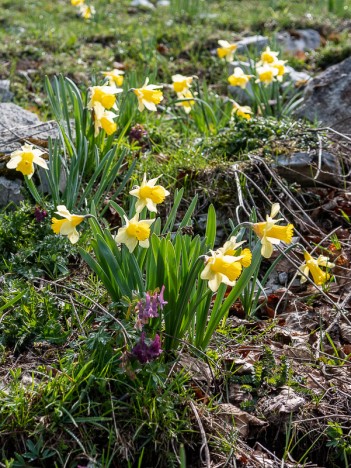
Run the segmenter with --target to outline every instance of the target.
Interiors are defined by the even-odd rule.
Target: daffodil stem
[[[44,206],[44,203],[42,198],[38,192],[37,189],[34,184],[33,180],[28,178],[29,177],[25,176],[25,182],[29,191],[34,199],[35,199],[36,203],[42,207]]]

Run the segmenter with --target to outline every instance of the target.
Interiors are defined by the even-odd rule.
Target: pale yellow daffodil
[[[243,267],[248,267],[251,263],[252,259],[252,255],[251,250],[247,248],[243,249],[239,254],[238,250],[246,241],[237,242],[235,236],[232,236],[228,242],[227,240],[223,246],[216,250],[221,253],[225,256],[236,256],[241,260],[237,260],[242,264]]]
[[[228,81],[229,82],[231,86],[242,87],[240,88],[245,89],[249,81],[249,80],[254,76],[252,75],[245,74],[243,70],[239,67],[235,67],[234,69],[234,73],[233,74],[229,76]]]
[[[258,66],[256,69],[256,73],[257,71],[258,78],[255,83],[257,83],[261,82],[266,86],[270,84],[274,81],[276,81],[276,78],[278,74],[278,69],[269,64],[265,64],[262,66]]]
[[[237,116],[238,117],[245,118],[243,119],[250,120],[251,118],[251,114],[253,114],[253,112],[250,106],[242,106],[238,104],[238,103],[234,101],[233,103],[232,114]]]
[[[261,53],[260,62],[257,63],[260,64],[271,64],[277,60],[277,55],[278,57],[279,53],[280,52],[272,51],[269,46],[267,46],[265,50]]]
[[[79,5],[79,12],[80,16],[86,20],[88,20],[90,19],[95,15],[96,11],[94,7],[95,6],[90,5],[90,6],[83,3]]]
[[[71,5],[75,6],[79,6],[83,4],[84,4],[85,0],[71,0]]]
[[[116,86],[109,86],[95,86],[89,88],[89,93],[90,99],[88,103],[88,109],[93,110],[95,105],[99,103],[106,109],[108,110],[112,108],[116,110],[116,94],[123,92],[123,90],[115,87]]]
[[[212,256],[205,256],[205,267],[200,276],[204,280],[208,280],[208,286],[213,292],[217,291],[221,283],[223,283],[229,286],[234,286],[242,271],[242,263],[239,261],[243,258],[240,256],[236,257],[231,255],[223,255],[223,253],[219,251],[211,251]]]
[[[179,106],[183,108],[186,113],[188,114],[190,113],[192,108],[195,104],[195,100],[191,99],[194,97],[190,90],[187,91],[182,93],[178,93],[178,98],[182,100],[178,102],[177,101],[176,106],[180,107]]]
[[[170,192],[160,185],[155,185],[157,181],[161,176],[151,179],[148,182],[144,173],[144,177],[140,187],[138,186],[134,189],[130,191],[129,194],[138,198],[135,207],[137,213],[140,213],[145,206],[150,212],[157,212],[157,205],[163,202]]]
[[[52,229],[56,235],[57,234],[66,235],[72,244],[77,243],[79,238],[79,234],[76,228],[85,218],[87,216],[71,214],[64,205],[59,205],[55,213],[64,218],[65,219],[58,219],[54,217],[51,219],[52,225]]]
[[[276,203],[272,205],[271,214],[266,216],[266,220],[267,221],[253,224],[253,229],[256,234],[261,240],[262,247],[261,249],[261,253],[264,258],[270,258],[273,252],[274,245],[279,245],[281,241],[285,242],[287,244],[291,243],[293,235],[294,226],[291,224],[284,226],[276,226],[276,223],[284,219],[283,218],[275,220],[273,218],[279,213],[280,209],[280,205]]]
[[[278,60],[272,63],[271,62],[271,67],[275,68],[278,70],[278,74],[276,76],[277,81],[280,81],[280,83],[283,79],[284,74],[286,73],[286,69],[285,65],[287,61],[282,60]]]
[[[101,72],[109,81],[110,86],[116,86],[119,88],[123,85],[124,77],[124,71],[118,69],[114,69],[111,71]]]
[[[100,128],[104,129],[107,135],[112,135],[117,129],[117,125],[113,120],[118,117],[115,113],[106,110],[101,104],[97,102],[94,106],[94,120],[95,134],[94,132],[95,138],[99,133]]]
[[[193,79],[193,77],[188,77],[178,74],[172,76],[173,88],[176,93],[183,93],[187,91],[188,91],[191,86]]]
[[[149,248],[149,238],[151,233],[150,228],[151,224],[155,221],[155,219],[149,220],[139,220],[139,214],[137,213],[130,221],[125,215],[124,217],[126,225],[120,228],[115,238],[116,243],[124,243],[127,247],[130,252],[133,252],[138,244],[144,248]]]
[[[15,151],[10,155],[10,159],[6,165],[7,168],[11,169],[15,169],[20,172],[24,175],[31,179],[34,173],[34,163],[41,167],[47,170],[49,169],[45,160],[40,156],[45,153],[38,149],[33,149],[33,145],[25,144],[20,149]]]
[[[307,280],[307,275],[308,277],[310,272],[313,280],[316,285],[320,286],[326,283],[330,279],[331,275],[327,272],[321,269],[321,266],[329,269],[335,267],[334,263],[330,262],[328,257],[320,255],[317,259],[314,259],[309,253],[305,251],[304,253],[305,263],[302,264],[299,269],[301,276],[300,283],[305,283]]]
[[[157,105],[163,100],[163,96],[162,91],[158,90],[163,86],[149,84],[149,78],[147,78],[143,86],[140,88],[133,89],[133,93],[134,92],[138,99],[138,108],[141,113],[145,108],[151,111],[157,111]]]
[[[221,46],[217,49],[217,53],[219,57],[219,58],[223,59],[223,58],[228,62],[232,61],[233,59],[234,54],[237,48],[237,44],[231,43],[225,40],[218,40],[218,44]]]

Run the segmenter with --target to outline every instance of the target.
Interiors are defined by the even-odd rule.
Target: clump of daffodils
[[[253,224],[253,229],[256,234],[261,240],[262,247],[261,249],[261,253],[264,258],[270,258],[274,250],[274,246],[279,245],[281,241],[289,245],[292,241],[294,227],[292,224],[284,225],[277,226],[277,223],[283,220],[283,218],[278,219],[274,219],[280,211],[280,205],[276,203],[272,205],[271,214],[266,216],[266,221]]]
[[[116,94],[121,93],[123,90],[114,86],[103,85],[105,86],[94,86],[89,88],[89,95],[90,99],[88,103],[88,109],[92,111],[96,137],[99,133],[100,129],[104,129],[108,136],[112,134],[117,130],[117,124],[113,121],[118,117],[117,113]]]
[[[176,106],[181,107],[188,115],[191,111],[191,110],[195,103],[194,96],[190,88],[191,88],[194,77],[189,77],[178,74],[172,76],[172,85],[173,89],[177,94],[179,102],[176,103]]]
[[[317,286],[321,286],[327,282],[331,277],[329,273],[321,268],[330,269],[336,266],[334,263],[330,262],[328,257],[320,255],[317,259],[313,258],[309,253],[305,251],[304,256],[305,262],[300,266],[299,271],[301,275],[301,283],[305,283],[310,273],[314,282]]]
[[[242,272],[243,267],[247,267],[251,264],[252,256],[250,249],[245,249],[240,252],[240,248],[244,241],[240,242],[236,242],[236,238],[233,237],[220,248],[215,251],[210,251],[211,255],[205,257],[205,267],[201,274],[201,279],[208,281],[209,288],[216,293],[221,283],[231,286],[235,285]]]

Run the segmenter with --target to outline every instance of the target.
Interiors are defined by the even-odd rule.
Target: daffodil
[[[149,78],[147,78],[143,86],[140,88],[133,89],[134,92],[138,99],[138,108],[141,113],[145,108],[151,111],[157,111],[156,105],[160,103],[163,99],[162,91],[158,89],[163,87],[160,86],[149,84]]]
[[[235,67],[234,69],[234,73],[233,74],[229,76],[228,80],[230,84],[230,85],[240,87],[243,89],[245,89],[249,81],[253,76],[254,75],[251,75],[245,74],[243,70],[239,67]]]
[[[75,6],[79,6],[85,3],[83,2],[86,0],[71,0],[71,5]]]
[[[118,69],[114,69],[111,71],[102,72],[102,73],[109,81],[110,86],[116,86],[120,88],[123,84],[124,79],[123,74],[124,76],[124,71]]]
[[[191,86],[193,79],[193,77],[188,77],[178,74],[172,76],[173,88],[176,93],[183,93],[187,91],[188,91]]]
[[[178,102],[177,101],[176,106],[181,106],[188,115],[190,113],[192,108],[195,104],[195,101],[191,98],[193,98],[193,94],[189,90],[183,93],[178,93],[178,98],[182,100]]]
[[[95,15],[96,11],[94,7],[95,6],[90,6],[83,3],[79,5],[79,12],[80,16],[86,20],[90,19]]]
[[[232,114],[245,119],[250,120],[251,118],[251,114],[253,114],[253,112],[250,106],[241,106],[236,102],[234,101],[233,103]]]
[[[239,254],[238,251],[239,247],[247,241],[236,242],[236,237],[232,236],[229,241],[226,241],[224,245],[216,251],[221,253],[225,256],[236,256],[239,260],[243,267],[247,267],[251,264],[252,258],[252,254],[249,248],[244,248]]]
[[[286,61],[280,60],[274,61],[276,62],[271,63],[271,67],[275,68],[278,70],[278,74],[276,76],[277,81],[280,81],[280,83],[283,79],[284,74],[286,73],[286,69],[285,65]]]
[[[215,252],[211,251],[212,256],[205,256],[205,267],[200,276],[204,280],[208,280],[208,286],[213,292],[217,291],[221,283],[231,286],[234,286],[241,273],[242,269],[241,256],[236,257],[231,255],[225,255],[219,251]]]
[[[55,213],[65,219],[58,219],[54,217],[51,219],[52,225],[52,229],[55,234],[67,235],[68,238],[73,245],[79,240],[79,234],[76,228],[85,218],[87,216],[71,214],[64,205],[59,205]]]
[[[229,62],[233,60],[233,58],[234,54],[237,48],[237,44],[231,43],[225,40],[219,40],[218,43],[221,47],[217,48],[217,53],[220,59],[224,58],[227,62]]]
[[[140,187],[138,186],[134,189],[130,191],[129,194],[138,198],[135,207],[137,213],[140,213],[145,206],[150,212],[157,212],[157,205],[163,202],[170,192],[160,185],[155,185],[157,181],[161,176],[151,179],[147,181],[145,173]]]
[[[24,144],[21,149],[13,152],[10,156],[10,161],[6,164],[7,168],[11,169],[15,169],[20,172],[24,175],[31,179],[34,173],[34,164],[36,164],[47,170],[48,168],[46,161],[40,156],[45,153],[37,149],[33,149],[32,145]]]
[[[265,50],[261,53],[261,59],[259,63],[266,64],[271,64],[277,60],[277,56],[279,55],[279,52],[273,51],[267,46]]]
[[[139,214],[137,213],[130,221],[125,215],[124,217],[126,224],[124,227],[119,228],[118,232],[115,238],[116,243],[124,243],[127,247],[130,252],[133,252],[138,244],[145,249],[149,247],[150,228],[151,224],[155,221],[155,219],[149,220],[139,220]]]
[[[304,256],[305,262],[301,265],[299,269],[301,275],[301,283],[307,282],[307,276],[311,273],[313,280],[316,285],[320,286],[326,283],[330,279],[331,275],[327,272],[321,269],[321,266],[329,269],[334,267],[336,265],[330,262],[328,257],[320,255],[317,259],[314,259],[309,253],[305,251]]]
[[[116,108],[116,94],[120,93],[124,90],[111,86],[95,86],[89,88],[89,93],[90,99],[88,103],[88,109],[93,110],[94,106],[98,103],[102,105],[106,109]]]
[[[256,68],[256,73],[257,71],[258,78],[256,81],[256,83],[262,82],[266,86],[274,81],[276,81],[276,76],[279,74],[278,69],[268,64],[264,64],[263,66],[260,66]]]
[[[107,135],[113,134],[117,128],[117,124],[113,121],[117,116],[116,114],[110,111],[105,110],[105,109],[100,103],[96,103],[94,107],[94,117],[95,137],[99,134],[100,127],[104,129]]]
[[[274,220],[273,218],[279,213],[280,209],[280,205],[276,203],[272,205],[271,214],[266,216],[266,220],[267,221],[253,224],[253,229],[256,234],[261,240],[262,247],[261,249],[261,253],[264,258],[270,258],[273,253],[274,245],[279,245],[281,241],[282,241],[288,244],[292,241],[294,227],[291,223],[285,226],[276,226],[276,223],[284,219],[282,218]]]

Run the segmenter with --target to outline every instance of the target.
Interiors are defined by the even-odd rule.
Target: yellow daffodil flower
[[[111,71],[101,72],[109,81],[110,86],[116,86],[120,88],[123,84],[124,79],[123,74],[124,76],[124,71],[118,69],[114,69]]]
[[[97,103],[101,104],[104,108],[108,110],[112,108],[116,109],[116,94],[123,92],[123,90],[112,86],[95,86],[89,88],[89,93],[90,99],[88,105],[88,109],[92,110]]]
[[[260,59],[261,57],[261,62],[260,60],[259,64],[271,64],[277,60],[277,56],[279,55],[279,52],[271,51],[270,47],[267,46],[265,50],[262,53]]]
[[[94,132],[95,138],[99,133],[100,128],[104,129],[107,135],[113,134],[117,129],[117,124],[113,121],[117,116],[116,114],[110,111],[105,110],[105,108],[99,103],[94,104],[94,120],[95,134]]]
[[[243,89],[245,89],[249,81],[253,76],[254,75],[251,75],[245,74],[243,70],[239,67],[235,67],[234,69],[234,73],[233,74],[229,76],[228,80],[230,84],[230,85],[240,87]]]
[[[332,268],[336,265],[330,262],[328,257],[320,255],[317,259],[314,259],[308,252],[304,252],[305,263],[302,264],[299,269],[301,275],[302,274],[300,282],[304,284],[307,280],[306,276],[307,276],[311,273],[313,280],[316,285],[320,286],[326,283],[330,279],[331,275],[325,271],[320,268],[322,266],[328,268]]]
[[[163,87],[161,86],[153,85],[148,83],[149,79],[147,78],[143,86],[140,88],[133,89],[134,92],[138,99],[138,108],[141,113],[145,108],[151,111],[157,111],[156,105],[160,103],[163,99],[162,91],[158,89]]]
[[[45,160],[40,156],[45,153],[37,149],[33,149],[32,145],[25,144],[21,148],[21,150],[17,150],[10,154],[10,161],[6,164],[7,168],[11,169],[15,169],[20,172],[30,180],[34,173],[34,164],[36,164],[43,168],[47,170],[49,169]]]
[[[220,59],[224,58],[227,62],[229,62],[233,60],[233,58],[234,54],[237,48],[237,44],[231,43],[225,40],[219,40],[218,43],[221,47],[217,48],[217,53]]]
[[[94,7],[95,6],[89,6],[83,3],[84,4],[80,4],[79,8],[79,12],[80,16],[86,20],[88,20],[92,18],[95,15],[96,11]]]
[[[193,79],[193,77],[188,77],[178,74],[172,76],[173,86],[174,91],[177,93],[183,93],[187,91],[188,91],[191,86]]]
[[[278,74],[278,69],[270,65],[266,64],[265,65],[257,67],[256,69],[258,77],[256,81],[256,83],[262,82],[266,86],[273,82],[274,81],[276,81],[276,77]]]
[[[140,213],[145,206],[150,212],[157,212],[157,205],[163,202],[166,196],[167,196],[171,193],[160,185],[155,185],[157,181],[161,176],[151,179],[148,182],[144,173],[144,177],[140,187],[138,186],[134,189],[130,191],[129,194],[138,198],[135,207],[137,213]]]
[[[124,227],[119,228],[118,232],[115,238],[116,243],[124,243],[127,247],[130,252],[133,252],[138,244],[145,249],[149,247],[150,228],[151,224],[155,221],[155,219],[149,220],[139,220],[139,214],[137,213],[130,221],[125,215],[124,217],[126,224]]]
[[[270,258],[273,252],[274,245],[279,245],[281,241],[282,241],[288,244],[292,241],[294,227],[291,223],[285,226],[276,226],[275,224],[283,219],[283,218],[275,220],[273,218],[279,213],[280,209],[280,205],[276,202],[272,207],[270,215],[265,216],[267,221],[253,224],[253,229],[256,234],[261,240],[262,247],[261,249],[261,253],[264,258]]]
[[[221,283],[231,286],[234,286],[242,271],[241,256],[237,257],[230,255],[223,255],[223,253],[218,251],[216,252],[211,251],[212,256],[206,256],[205,261],[205,267],[200,276],[204,280],[208,280],[208,286],[213,292],[217,291]]]
[[[72,244],[78,243],[79,234],[76,228],[85,218],[87,216],[71,214],[64,205],[59,205],[55,213],[64,218],[65,219],[58,219],[54,217],[51,219],[52,225],[52,229],[55,234],[67,235],[68,238]]]
[[[86,0],[71,0],[71,5],[75,6],[79,6],[85,3],[83,2]]]
[[[195,100],[191,99],[193,98],[193,94],[189,90],[183,93],[178,93],[178,98],[183,100],[181,101],[176,103],[176,106],[181,106],[188,115],[190,113],[192,108],[195,104]]]
[[[242,265],[243,267],[247,267],[251,264],[252,258],[252,254],[249,248],[243,249],[240,254],[238,251],[239,247],[247,241],[236,242],[236,237],[232,236],[229,241],[225,242],[222,248],[217,249],[217,252],[219,252],[226,256],[237,256],[238,260]]]
[[[271,67],[275,68],[278,70],[278,74],[276,76],[277,81],[280,81],[280,83],[283,79],[284,74],[286,73],[286,69],[285,65],[287,61],[280,60],[274,61],[276,62],[271,63]]]
[[[236,102],[234,100],[233,105],[232,114],[245,119],[250,120],[251,118],[251,114],[253,114],[253,112],[250,106],[241,106]]]

